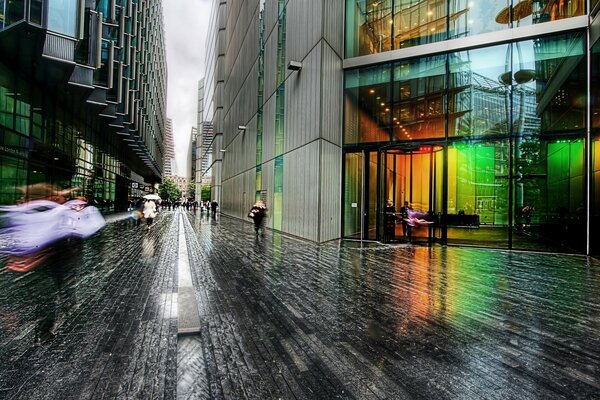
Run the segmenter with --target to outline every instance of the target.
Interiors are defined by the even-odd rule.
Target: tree
[[[195,181],[190,181],[188,185],[187,191],[188,199],[193,200],[195,200],[195,185],[196,185]]]
[[[201,191],[201,200],[204,201],[210,201],[211,197],[211,186],[209,185],[203,185]]]
[[[176,201],[181,198],[181,192],[174,181],[168,178],[165,178],[159,189],[159,195],[163,200]]]

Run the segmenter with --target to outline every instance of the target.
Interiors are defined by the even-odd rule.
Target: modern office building
[[[202,176],[201,180],[204,182],[210,179],[211,197],[221,203],[221,186],[222,182],[221,175],[223,151],[221,153],[224,128],[224,105],[226,101],[224,97],[225,73],[225,56],[227,41],[226,30],[227,22],[227,0],[213,0],[206,44],[206,55],[205,76],[203,80],[203,90],[202,94],[203,104],[203,122],[201,131],[203,152],[201,152]]]
[[[211,186],[211,178],[212,150],[212,143],[214,138],[212,126],[212,115],[208,116],[204,111],[205,104],[204,87],[205,78],[199,81],[198,90],[198,109],[197,118],[198,132],[196,140],[196,160],[195,164],[196,168],[194,177],[196,186],[196,200],[200,202],[201,198],[202,186],[206,185]]]
[[[599,2],[582,0],[464,1],[347,0],[342,4],[327,1],[271,0],[227,3],[223,104],[224,125],[222,146],[212,152],[222,151],[222,212],[244,219],[249,204],[257,197],[265,198],[270,211],[269,227],[320,242],[336,238],[384,240],[386,203],[390,199],[398,210],[406,202],[424,218],[409,230],[412,241],[587,254],[599,254],[600,177],[600,127],[598,85],[600,72],[600,31]],[[395,232],[396,239],[409,240],[398,223]]]
[[[192,126],[190,136],[190,143],[188,153],[188,178],[190,182],[195,182],[196,171],[197,151],[197,146],[196,141],[197,143],[198,129]]]
[[[141,185],[150,187],[161,179],[164,153],[163,147],[166,103],[166,63],[164,51],[162,4],[160,0],[113,0],[87,1],[24,0],[26,1],[0,1],[0,203],[8,204],[43,195],[39,190],[64,191],[69,196],[82,196],[105,205],[107,210],[126,208],[129,195]]]
[[[173,134],[173,126],[171,118],[166,118],[165,130],[164,153],[165,154],[164,158],[163,175],[166,176],[170,176],[177,175],[177,167],[176,163],[175,154]]]

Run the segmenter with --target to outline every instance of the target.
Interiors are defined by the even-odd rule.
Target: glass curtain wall
[[[71,0],[48,0],[48,6],[47,25],[49,30],[69,36],[76,37],[78,28],[77,23],[79,17],[78,6],[79,2]]]
[[[590,196],[591,200],[590,209],[590,243],[599,243],[600,237],[600,42],[597,42],[593,47],[591,55],[591,85],[591,129],[592,134],[591,151],[591,191]],[[600,247],[592,245],[590,250],[593,255],[600,255]]]
[[[420,146],[432,143],[447,150],[446,163],[436,163],[441,169],[446,168],[447,179],[435,178],[428,163],[419,162],[413,153],[404,174],[411,183],[427,178],[429,193],[446,193],[445,204],[433,207],[429,197],[426,202],[415,187],[404,186],[407,193],[401,194],[384,191],[380,197],[394,196],[397,207],[407,200],[424,212],[435,210],[443,213],[440,223],[448,242],[545,251],[586,252],[586,193],[585,156],[587,68],[585,33],[576,32],[430,57],[425,57],[361,69],[346,71],[345,94],[345,144],[349,152],[362,148],[399,149],[405,154],[412,153]],[[380,187],[398,187],[389,169],[389,155],[378,169],[371,166],[369,185],[373,185],[373,174],[382,173]],[[355,185],[359,174],[355,171],[353,176],[346,174],[346,184]],[[396,166],[401,158],[393,159]]]
[[[48,198],[61,191],[68,197],[82,196],[90,201],[94,201],[101,210],[108,211],[127,208],[127,194],[118,200],[116,196],[116,183],[121,171],[114,137],[94,134],[100,130],[85,114],[73,114],[65,112],[65,104],[61,103],[54,94],[46,92],[44,88],[35,86],[30,82],[20,79],[18,73],[0,64],[0,204],[13,204],[36,198]],[[127,176],[120,176],[127,186]]]
[[[548,250],[559,249],[563,251],[584,252],[586,247],[585,208],[585,151],[587,88],[587,65],[585,36],[582,32],[564,35],[546,37],[514,44],[511,89],[513,94],[512,125],[514,139],[513,146],[513,248],[535,249],[539,246]]]
[[[344,140],[345,144],[372,143],[386,142],[390,140],[390,132],[389,132],[391,117],[390,101],[391,87],[391,67],[389,63],[380,66],[348,71],[345,78],[345,127]]]
[[[346,58],[383,52],[505,29],[557,20],[585,14],[585,0],[488,0],[484,1],[462,0],[346,0]]]
[[[362,153],[345,153],[344,164],[345,177],[344,184],[344,201],[343,205],[344,211],[344,222],[345,220],[343,235],[349,238],[361,238],[361,222],[363,191],[363,172],[364,158]]]

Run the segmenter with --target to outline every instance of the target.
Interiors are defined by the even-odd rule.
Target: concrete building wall
[[[223,140],[224,126],[224,90],[226,73],[225,66],[225,57],[227,49],[227,20],[228,10],[231,4],[224,0],[215,0],[212,6],[217,8],[216,12],[213,14],[218,22],[214,27],[217,36],[216,45],[216,51],[214,75],[214,91],[213,104],[214,108],[213,125],[213,130],[214,136],[212,150],[213,154],[212,158],[211,173],[211,197],[221,203],[222,178],[222,161],[223,153],[221,152]]]
[[[342,103],[342,62],[341,58],[343,9],[342,4],[326,0],[311,1],[289,0],[286,4],[285,66],[291,60],[303,63],[300,71],[285,70],[284,92],[283,167],[283,185],[281,211],[281,231],[315,241],[325,241],[340,237],[340,219]],[[222,65],[224,69],[222,145],[225,152],[220,152],[223,161],[221,213],[244,219],[259,190],[265,194],[269,215],[266,225],[273,228],[273,204],[275,185],[275,153],[278,52],[278,0],[266,0],[264,7],[265,28],[264,73],[261,186],[257,188],[257,122],[259,82],[259,35],[261,2],[257,0],[242,0],[228,3],[226,35],[227,39],[225,56]],[[246,126],[246,130],[237,129],[241,125]]]

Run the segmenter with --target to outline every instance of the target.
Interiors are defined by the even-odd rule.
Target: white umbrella
[[[161,200],[161,199],[158,195],[154,194],[150,194],[143,196],[144,199],[153,200]]]

